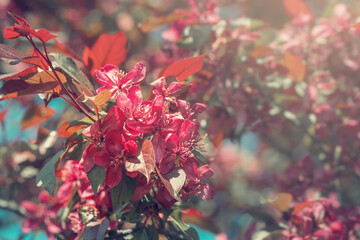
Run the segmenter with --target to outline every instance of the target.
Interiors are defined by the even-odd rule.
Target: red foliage
[[[292,17],[299,17],[303,15],[309,15],[311,18],[312,14],[307,4],[302,0],[283,0],[283,2],[286,12]]]
[[[14,14],[10,13],[10,15],[18,22],[13,27],[9,27],[5,29],[4,36],[5,39],[12,39],[22,37],[28,37],[32,38],[32,37],[36,38],[45,44],[47,42],[52,39],[58,37],[55,35],[51,34],[48,30],[44,29],[34,30],[34,29],[30,27],[29,23],[23,18]]]
[[[203,65],[203,58],[208,54],[204,54],[199,56],[195,57],[186,58],[175,62],[165,69],[160,75],[161,76],[167,78],[165,77],[173,76],[177,77],[177,78],[180,83],[182,82],[190,76],[200,71]]]
[[[97,40],[91,49],[87,47],[84,48],[83,55],[83,61],[85,66],[89,69],[91,74],[93,75],[95,70],[99,69],[107,64],[111,64],[114,65],[119,66],[126,60],[127,50],[127,38],[124,32],[120,31],[115,34],[102,34]]]

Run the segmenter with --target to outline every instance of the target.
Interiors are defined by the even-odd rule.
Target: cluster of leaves
[[[33,56],[25,56],[13,48],[6,45],[0,45],[0,58],[11,65],[25,63],[31,66],[17,72],[2,76],[0,80],[5,82],[0,90],[2,100],[28,95],[40,94],[46,106],[56,97],[60,97],[70,104],[85,117],[62,125],[58,131],[58,135],[66,138],[65,148],[54,155],[44,166],[36,177],[37,186],[45,188],[48,192],[40,192],[38,205],[24,200],[21,205],[27,218],[23,223],[22,230],[27,233],[42,227],[50,238],[75,239],[115,239],[132,237],[136,239],[149,239],[158,238],[159,234],[171,238],[197,239],[198,235],[194,229],[181,221],[181,215],[170,215],[175,208],[174,203],[185,201],[192,195],[211,201],[215,191],[203,181],[212,176],[213,172],[203,160],[199,151],[200,144],[199,123],[196,119],[197,114],[205,110],[205,104],[192,104],[173,95],[181,89],[181,84],[177,79],[182,81],[201,69],[204,55],[176,62],[164,70],[160,78],[152,83],[153,93],[149,100],[144,100],[139,83],[145,79],[146,69],[142,63],[137,63],[133,69],[127,73],[120,71],[117,66],[124,62],[126,55],[126,36],[123,32],[101,35],[92,48],[85,47],[83,55],[83,65],[89,76],[93,76],[102,87],[96,89],[88,78],[71,58],[48,52],[46,43],[57,36],[44,29],[34,30],[24,18],[11,14],[17,23],[12,27],[6,28],[4,39],[26,38],[33,47]],[[53,113],[43,108],[36,110],[31,118],[23,122],[23,129],[48,119]],[[40,41],[43,51],[37,45],[35,39]],[[174,78],[171,83],[166,83],[170,76]]]

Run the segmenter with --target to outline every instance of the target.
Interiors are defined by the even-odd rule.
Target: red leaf
[[[1,124],[4,120],[7,113],[8,109],[6,109],[0,112],[0,122]]]
[[[16,14],[9,12],[7,13],[14,18],[17,22],[19,25],[24,26],[30,27],[29,23],[23,18],[19,16],[16,15]]]
[[[35,109],[31,108],[25,113],[25,116],[21,124],[21,129],[23,130],[32,126],[38,125],[39,124],[50,118],[55,112],[55,110],[44,106],[36,106]]]
[[[288,210],[289,209],[293,199],[293,197],[291,194],[287,193],[279,193],[275,199],[270,199],[265,202],[281,212],[284,212]]]
[[[46,60],[42,57],[40,53],[39,53],[34,49],[33,53],[32,54],[35,58],[30,59],[26,61],[27,63],[38,66],[44,70],[48,70],[49,68],[49,66]]]
[[[52,93],[53,91],[58,92],[59,83],[50,76],[47,72],[43,71],[29,77],[16,80],[10,80],[6,81],[0,90],[0,101],[7,99],[25,95],[41,93]],[[57,74],[62,82],[66,82],[66,79],[65,75],[57,71]],[[53,76],[53,73],[49,72],[52,76]]]
[[[48,71],[41,71],[43,72],[38,72],[38,73],[34,75],[29,77],[30,78],[25,79],[26,82],[32,84],[39,84],[43,83],[54,82],[58,83],[54,78],[56,77],[52,71],[46,72]],[[58,77],[60,78],[61,82],[65,83],[67,80],[65,76],[65,75],[58,71],[55,71]]]
[[[204,214],[200,211],[192,207],[189,208],[184,210],[182,210],[182,218],[187,217],[204,218],[205,218]]]
[[[67,46],[66,46],[58,41],[58,40],[55,39],[54,41],[56,46],[63,52],[66,54],[70,57],[77,60],[81,61],[81,60],[74,51]]]
[[[307,15],[312,16],[311,12],[307,4],[302,0],[283,0],[283,4],[287,13],[292,17],[296,18],[302,15]]]
[[[165,77],[173,76],[177,77],[178,81],[182,82],[190,76],[200,71],[203,65],[203,58],[208,54],[204,54],[199,56],[195,57],[186,58],[175,62],[172,64],[162,72],[161,76]]]
[[[14,24],[14,26],[5,29],[4,36],[5,39],[11,39],[20,37],[25,36],[35,37],[44,43],[58,36],[51,34],[48,30],[44,29],[34,30],[36,29],[31,28],[28,22],[23,18],[12,13],[8,13],[17,21],[18,24]]]
[[[83,56],[83,60],[84,64],[90,71],[93,76],[94,70],[102,67],[107,64],[111,64],[119,66],[125,61],[127,53],[127,48],[126,50],[127,42],[127,38],[124,32],[120,31],[115,34],[102,34],[97,40],[91,49],[87,47],[84,48]]]
[[[280,64],[281,65],[288,69],[288,73],[293,77],[296,82],[301,82],[304,78],[306,74],[307,68],[305,64],[302,59],[297,56],[290,53],[284,53],[284,59],[279,62]]]
[[[211,232],[216,233],[220,232],[219,226],[217,226],[216,222],[211,218],[207,216],[206,216],[200,211],[192,207],[189,208],[185,210],[182,210],[181,214],[181,218],[184,223],[189,223],[199,227],[205,230],[207,230]]]
[[[38,38],[39,40],[44,42],[45,44],[48,41],[57,37],[56,35],[50,33],[48,30],[44,29],[40,29],[36,31],[37,32],[33,34],[35,38]]]
[[[93,101],[93,104],[97,106],[98,110],[101,107],[105,107],[105,106],[107,102],[111,97],[111,92],[107,89],[105,89],[103,90],[98,93]]]
[[[221,145],[225,137],[225,134],[223,129],[219,129],[219,130],[216,134],[215,136],[211,136],[210,139],[216,148],[219,148]]]
[[[86,46],[85,45],[83,52],[83,62],[85,66],[89,69],[92,69],[94,64],[92,58],[93,58],[92,56],[91,49]]]
[[[30,75],[31,75],[38,72],[37,67],[30,67],[15,73],[6,74],[2,75],[0,75],[0,81],[2,81],[12,79],[23,77],[30,77]]]
[[[257,59],[258,58],[262,58],[266,56],[270,55],[274,52],[273,51],[270,47],[263,45],[257,45],[257,47],[256,45],[252,51],[251,51],[249,55],[252,57]]]
[[[6,28],[4,32],[4,39],[12,39],[16,38],[20,36],[20,34],[14,31],[12,27],[8,28]]]
[[[87,125],[78,125],[69,127],[70,123],[71,122],[67,122],[63,124],[62,124],[59,128],[57,132],[58,136],[63,137],[69,138],[72,134],[81,129],[85,127]]]
[[[292,216],[296,215],[298,213],[304,209],[305,208],[309,206],[315,202],[313,201],[309,201],[305,202],[299,203],[295,205],[294,205],[293,209],[291,213]]]

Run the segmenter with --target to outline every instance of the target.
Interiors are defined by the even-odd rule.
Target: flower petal
[[[207,165],[202,166],[199,168],[198,169],[198,177],[200,181],[210,178],[214,173],[214,172],[209,166],[209,165],[205,164]]]
[[[176,155],[171,153],[167,155],[160,161],[159,169],[162,174],[166,174],[168,173],[175,167],[175,163]]]
[[[123,86],[124,87],[136,84],[140,82],[145,78],[146,72],[146,67],[143,66],[143,63],[139,62],[140,63],[137,63],[131,71],[127,73]]]
[[[182,169],[185,171],[187,178],[194,181],[198,179],[198,170],[196,164],[192,161],[188,159],[185,163],[186,164],[182,164]]]
[[[22,202],[21,205],[29,215],[35,216],[36,213],[38,209],[38,207],[35,203],[28,201],[26,201],[26,200]]]
[[[117,96],[116,100],[116,104],[119,108],[123,110],[123,112],[127,115],[125,116],[131,117],[132,115],[133,109],[133,105],[131,101],[125,93],[121,93]]]
[[[193,190],[191,194],[192,194],[199,197],[204,200],[212,200],[215,194],[215,192],[213,188],[209,185],[204,183],[199,183],[195,189]]]
[[[95,164],[95,159],[94,157],[97,152],[97,149],[95,145],[94,144],[90,144],[84,151],[82,159],[80,161],[79,165],[80,169],[86,171],[84,172],[89,172]]]
[[[156,132],[152,139],[152,143],[154,147],[155,153],[155,157],[156,163],[159,163],[165,155],[166,151],[165,146],[165,141],[160,135],[158,132]]]
[[[124,137],[122,133],[118,131],[111,131],[106,134],[106,138],[105,143],[107,151],[112,154],[117,155],[121,155],[122,152],[124,148],[125,141]]]
[[[106,172],[105,183],[111,188],[112,188],[118,185],[120,182],[122,178],[122,169],[120,164],[115,164],[115,165],[108,167]]]
[[[134,106],[141,104],[142,100],[143,102],[143,97],[140,86],[136,85],[134,86],[133,86],[128,89],[128,93],[127,95],[128,97],[131,101],[133,105]]]
[[[125,150],[127,154],[125,154],[129,157],[135,156],[136,155],[138,151],[138,147],[135,141],[131,140],[130,140],[125,143]]]
[[[29,233],[33,231],[34,230],[35,230],[39,227],[40,221],[37,219],[25,219],[22,223],[22,224],[21,228],[22,232],[27,233]]]
[[[95,161],[96,164],[100,166],[106,166],[111,160],[113,156],[114,155],[109,154],[105,149],[102,149],[102,150],[96,153],[94,157]]]
[[[113,129],[122,130],[125,118],[125,115],[123,110],[116,106],[112,106],[109,110],[107,114],[104,119],[102,127],[103,133],[105,134],[109,131]]]
[[[169,86],[167,90],[167,91],[169,95],[172,94],[173,94],[180,90],[181,86],[181,83],[177,82],[172,82]]]
[[[96,80],[101,84],[105,86],[121,86],[122,82],[122,77],[117,66],[109,64],[107,64],[99,70],[95,70],[95,72],[94,72]]]
[[[167,150],[171,152],[176,153],[178,149],[179,141],[179,137],[175,134],[170,133],[165,139],[165,142]]]
[[[50,233],[54,234],[59,233],[61,232],[61,228],[52,222],[50,219],[46,218],[45,217],[44,221],[46,228],[46,230]]]

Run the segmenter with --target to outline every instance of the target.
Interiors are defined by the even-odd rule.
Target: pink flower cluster
[[[327,198],[322,198],[312,203],[300,211],[294,216],[291,219],[288,224],[289,229],[282,232],[284,236],[291,240],[305,240],[309,239],[328,240],[336,240],[355,239],[360,228],[359,222],[360,216],[360,212],[358,208],[347,209],[340,207],[338,202]]]
[[[26,213],[28,217],[23,221],[22,226],[22,231],[25,233],[29,233],[41,227],[43,228],[50,239],[53,239],[52,234],[60,233],[61,229],[57,224],[55,224],[57,213],[61,206],[61,204],[58,204],[58,201],[51,198],[47,192],[44,191],[39,194],[39,203],[37,206],[35,203],[28,201],[24,201],[21,203],[21,207],[24,208]]]
[[[86,146],[80,161],[67,160],[62,169],[56,172],[56,177],[62,182],[54,198],[42,192],[39,206],[27,201],[22,204],[26,211],[27,218],[23,224],[23,232],[29,232],[35,230],[44,222],[47,226],[43,226],[49,238],[53,240],[53,234],[62,233],[68,239],[76,239],[91,233],[93,226],[105,225],[105,229],[117,229],[118,222],[109,217],[116,211],[112,190],[125,179],[132,179],[135,187],[130,201],[124,204],[127,208],[125,212],[132,208],[146,195],[159,203],[165,208],[171,208],[176,201],[183,201],[191,195],[199,197],[205,200],[212,200],[215,191],[204,181],[213,175],[212,169],[195,155],[200,148],[199,122],[194,118],[206,108],[201,104],[192,105],[186,101],[177,99],[173,96],[181,87],[180,82],[173,82],[168,85],[164,77],[152,82],[153,96],[151,100],[144,100],[139,83],[144,79],[146,68],[140,62],[127,74],[120,72],[118,68],[112,65],[108,65],[95,72],[96,80],[104,86],[98,89],[112,92],[112,97],[104,109],[106,113],[95,122],[81,132],[85,138],[82,143]],[[103,183],[95,189],[90,174],[96,168],[102,168],[106,171]],[[138,213],[145,216],[145,225],[150,215],[160,217],[159,210],[152,210]]]
[[[115,103],[110,108],[103,120],[99,120],[83,131],[90,145],[85,149],[80,165],[85,172],[89,172],[95,165],[106,167],[106,175],[105,182],[106,186],[112,188],[118,185],[124,174],[132,178],[137,177],[138,186],[135,192],[137,200],[150,191],[154,185],[159,190],[155,192],[157,200],[165,206],[171,206],[177,197],[183,199],[189,195],[195,195],[205,199],[212,199],[214,192],[207,184],[200,182],[210,177],[213,173],[207,164],[202,166],[193,153],[199,146],[199,123],[194,118],[206,108],[203,104],[195,104],[191,106],[187,101],[177,99],[171,95],[178,91],[182,85],[178,82],[173,82],[168,85],[164,77],[155,81],[150,85],[154,88],[152,100],[144,100],[139,84],[145,77],[145,67],[139,62],[128,74],[121,73],[116,66],[108,65],[99,70],[95,71],[96,80],[104,86],[99,89],[109,89],[116,98]],[[141,151],[146,141],[151,142],[154,153],[154,159],[139,156],[145,152]],[[175,185],[169,183],[175,173],[177,181]],[[144,176],[146,180],[145,184],[141,183]]]
[[[108,188],[100,187],[98,194],[95,195],[85,172],[79,169],[79,161],[70,161],[69,159],[61,170],[57,171],[56,176],[63,182],[59,189],[55,197],[51,197],[48,193],[44,191],[39,194],[39,205],[28,201],[23,201],[21,205],[25,210],[27,218],[22,225],[22,231],[28,233],[37,229],[43,227],[49,239],[55,239],[53,235],[68,230],[74,233],[67,236],[67,239],[78,239],[83,232],[87,224],[91,222],[96,223],[110,216],[112,208],[112,204]],[[111,221],[111,227],[115,227],[117,222]],[[79,202],[77,198],[81,198]]]

